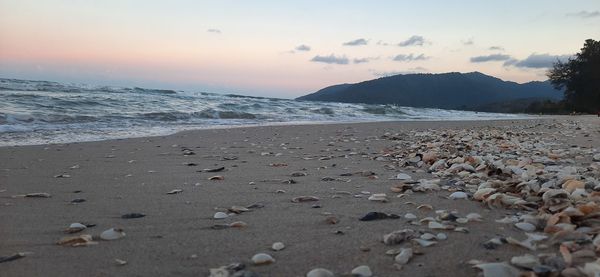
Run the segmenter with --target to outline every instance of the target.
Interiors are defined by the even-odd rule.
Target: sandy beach
[[[481,273],[469,261],[508,262],[515,256],[526,254],[559,253],[559,247],[550,243],[532,250],[509,243],[487,248],[484,244],[495,237],[525,240],[526,234],[512,223],[498,223],[501,218],[522,215],[523,210],[512,207],[494,207],[473,198],[474,191],[455,178],[473,178],[467,169],[450,174],[448,165],[444,174],[432,175],[422,156],[407,167],[406,161],[427,146],[440,159],[447,152],[435,150],[435,144],[416,148],[446,137],[442,133],[470,134],[490,132],[497,134],[493,142],[506,141],[522,148],[516,149],[506,146],[506,153],[522,157],[545,156],[549,153],[529,153],[521,151],[529,140],[549,144],[554,149],[567,149],[551,157],[558,164],[589,168],[600,145],[600,118],[587,116],[498,121],[400,122],[254,127],[189,131],[166,136],[54,145],[0,147],[0,257],[22,252],[26,257],[0,263],[0,276],[209,276],[210,270],[234,263],[244,263],[246,271],[258,274],[245,276],[304,276],[313,268],[325,268],[340,276],[348,276],[356,266],[368,265],[374,276],[475,276]],[[414,230],[416,238],[425,233],[447,235],[446,239],[432,239],[436,244],[426,247],[410,240],[394,245],[383,244],[382,236],[403,228]],[[97,244],[77,247],[56,244],[60,238],[89,234]],[[409,262],[400,267],[386,251],[412,246],[415,253]],[[450,224],[439,219],[443,211],[453,212],[459,218],[471,213],[481,214],[481,220]],[[96,237],[109,228],[122,228],[126,236],[117,240],[106,241]],[[371,211],[400,215],[399,219],[358,220]],[[265,265],[254,265],[251,259],[257,252],[271,255],[275,262]],[[95,224],[79,233],[67,234],[63,231],[72,223]],[[477,145],[477,137],[462,140],[466,149],[453,150],[467,155],[474,152],[469,144]],[[434,180],[438,188],[420,192],[413,186],[428,183],[422,180]],[[461,228],[433,229],[428,227],[427,219]],[[293,198],[313,195],[318,201],[294,203]],[[389,189],[400,184],[412,185],[411,193]],[[464,191],[469,199],[448,199],[455,191]],[[237,214],[227,210],[233,206],[250,207],[248,211]],[[145,217],[129,219],[121,218],[127,213],[144,213]],[[286,247],[278,252],[270,249],[274,242],[283,242]],[[370,196],[384,192],[386,201],[371,201]],[[31,193],[49,193],[50,198],[23,197]],[[390,180],[400,173],[409,174],[411,180]],[[248,226],[224,228],[224,225],[243,221]],[[586,261],[572,261],[572,268],[596,259],[588,256]],[[213,219],[217,211],[229,214],[226,219]],[[577,171],[581,179],[598,173]],[[404,218],[407,213],[415,214],[416,219]],[[222,176],[224,180],[208,180],[214,176]],[[454,152],[447,160],[458,158]],[[585,186],[590,194],[594,187]]]

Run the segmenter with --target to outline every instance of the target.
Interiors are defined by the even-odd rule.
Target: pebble
[[[284,243],[280,242],[276,242],[272,245],[271,249],[275,251],[280,251],[284,249],[285,247]]]
[[[224,219],[229,217],[229,215],[223,212],[216,212],[213,217],[215,219]]]
[[[411,248],[402,248],[401,250],[400,248],[400,253],[397,255],[396,255],[394,259],[396,263],[403,265],[408,263],[412,257],[413,255],[413,249]]]
[[[406,213],[408,214],[405,214],[404,218],[410,220],[418,219],[417,218],[417,216],[411,213]]]
[[[449,198],[453,200],[460,199],[467,199],[468,197],[468,195],[464,192],[458,191],[451,194],[450,194]]]
[[[275,262],[275,259],[268,254],[264,253],[259,253],[257,254],[256,254],[251,258],[252,262],[256,265],[263,265],[270,264]]]
[[[413,178],[409,175],[404,173],[400,173],[396,175],[394,179],[393,177],[392,179],[401,180],[410,180]]]
[[[446,234],[444,233],[438,233],[436,236],[437,240],[446,240],[448,238]]]
[[[358,277],[369,277],[373,276],[373,274],[369,266],[363,265],[362,265],[353,269],[351,272],[352,275]]]
[[[520,222],[515,224],[515,226],[519,229],[528,232],[532,232],[536,230],[536,228],[533,224],[525,222]]]
[[[313,269],[306,274],[306,277],[334,277],[335,275],[330,271],[326,269],[320,268],[316,268],[314,269]]]

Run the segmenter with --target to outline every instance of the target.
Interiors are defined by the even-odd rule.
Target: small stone
[[[540,265],[540,261],[537,257],[530,254],[524,254],[526,255],[512,257],[510,261],[510,263],[516,266],[528,269],[531,269],[535,267]]]
[[[306,277],[334,277],[335,275],[330,271],[326,269],[320,268],[316,268],[314,269],[313,269],[306,274]]]
[[[265,253],[258,253],[251,258],[252,262],[256,265],[263,265],[270,264],[275,262],[275,259],[269,255]]]
[[[430,233],[426,233],[422,235],[421,234],[420,239],[425,240],[431,240],[435,238],[436,238],[436,236]]]
[[[284,249],[285,247],[284,243],[280,242],[275,242],[274,244],[273,242],[272,248],[271,246],[272,250],[276,251],[280,251]]]
[[[432,221],[431,220],[428,224],[428,228],[431,229],[445,229],[448,227],[438,222]]]
[[[518,222],[520,223],[516,223],[515,226],[516,227],[521,230],[524,231],[528,232],[532,232],[536,230],[536,228],[533,224],[525,222]]]
[[[417,218],[417,216],[411,213],[406,213],[408,214],[405,214],[404,218],[410,220],[418,219]]]
[[[404,173],[400,173],[396,175],[395,178],[391,178],[391,179],[402,180],[409,180],[413,178],[409,175]]]
[[[379,193],[377,194],[373,194],[370,196],[369,196],[368,200],[373,201],[383,202],[387,202],[388,201],[387,196],[385,193]]]
[[[224,219],[228,217],[229,217],[226,213],[222,212],[216,212],[213,217],[215,219]]]
[[[179,189],[176,189],[172,190],[166,193],[167,194],[177,194],[182,192],[184,190]]]
[[[118,265],[122,266],[127,264],[127,261],[119,259],[115,259],[115,261],[117,264]]]
[[[289,175],[292,177],[300,177],[307,176],[307,173],[303,172],[294,172]]]
[[[468,197],[468,195],[464,192],[458,191],[451,194],[450,194],[449,198],[453,200],[460,199],[467,199]]]
[[[100,238],[104,240],[114,240],[122,238],[126,236],[125,231],[124,233],[122,229],[112,228],[104,231],[100,234]]]
[[[371,270],[368,266],[364,265],[362,265],[355,268],[351,271],[351,273],[353,276],[362,277],[371,277],[373,274]]]
[[[129,214],[125,214],[121,216],[121,218],[126,219],[132,219],[145,217],[146,215],[142,213],[127,213]]]
[[[439,233],[436,235],[436,239],[439,240],[446,240],[448,238],[446,234],[444,233]]]
[[[314,196],[300,196],[295,198],[294,199],[293,197],[292,202],[296,203],[307,202],[315,201],[319,201],[319,198]]]

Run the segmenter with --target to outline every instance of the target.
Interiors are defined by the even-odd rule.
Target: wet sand
[[[327,268],[338,275],[348,274],[355,266],[368,265],[376,276],[475,276],[480,272],[465,262],[474,259],[489,261],[508,261],[510,257],[532,252],[509,244],[490,250],[481,245],[495,236],[525,238],[521,230],[494,221],[515,212],[507,209],[491,209],[476,200],[448,200],[449,191],[410,194],[400,198],[390,191],[390,187],[400,182],[388,179],[403,171],[416,179],[434,177],[422,170],[388,169],[386,161],[376,160],[386,148],[394,146],[394,142],[380,137],[387,132],[394,133],[416,130],[503,128],[507,130],[517,126],[548,132],[556,131],[547,127],[558,122],[581,122],[591,127],[583,130],[569,129],[573,137],[563,136],[555,142],[569,146],[598,148],[600,144],[599,120],[594,117],[558,117],[542,119],[471,122],[399,122],[259,127],[189,131],[168,136],[67,144],[0,148],[0,257],[20,252],[29,252],[24,258],[0,264],[0,276],[209,276],[209,269],[237,262],[245,263],[248,269],[262,276],[302,276],[315,267]],[[415,226],[403,218],[363,222],[358,220],[368,212],[377,211],[402,215],[412,212],[420,218],[435,216],[434,211],[415,209],[420,204],[431,204],[435,210],[456,210],[460,214],[475,212],[483,215],[483,221],[466,223],[470,233],[447,231],[448,239],[425,248],[400,270],[394,267],[394,256],[385,255],[386,250],[404,247],[383,245],[382,235],[404,228],[427,231],[427,225]],[[104,230],[114,227],[122,228],[126,234],[124,238],[81,247],[58,246],[56,242],[67,235],[62,231],[75,221],[97,224],[79,233],[98,235]],[[246,206],[260,202],[265,206],[221,220],[212,219],[213,213],[234,206]],[[270,254],[277,262],[254,267],[249,258],[260,252]],[[214,224],[230,223],[241,220],[249,225],[245,228],[211,229]],[[366,193],[387,193],[389,201],[385,203],[368,201]],[[378,179],[360,176],[340,177],[341,173],[374,171]],[[319,202],[293,203],[290,199],[306,195],[320,197]],[[27,198],[14,196],[36,192],[51,193],[51,198]],[[121,215],[134,212],[147,214],[144,218],[122,219]],[[277,252],[270,250],[271,244],[282,241],[287,248]],[[351,182],[323,181],[323,177],[348,178]],[[225,171],[210,173],[197,171],[224,166]],[[334,216],[340,221],[334,225],[326,222],[327,216]],[[308,176],[290,177],[291,172],[304,171]],[[222,175],[224,180],[207,180],[213,175]],[[167,195],[172,189],[182,189],[182,193]],[[76,198],[86,199],[84,203],[70,204]],[[127,265],[117,265],[115,258],[127,261]],[[293,184],[281,183],[289,178],[297,182]],[[68,174],[70,178],[55,178],[60,174]]]

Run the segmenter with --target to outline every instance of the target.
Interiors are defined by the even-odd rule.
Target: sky
[[[101,1],[83,0],[0,0],[0,78],[14,78],[108,85],[191,90],[287,98],[297,97],[333,84],[358,82],[394,74],[460,72],[479,71],[502,79],[521,83],[536,80],[546,80],[545,71],[556,59],[565,60],[579,51],[586,39],[600,39],[600,0],[527,0],[385,1],[321,0],[279,1],[105,0]]]

